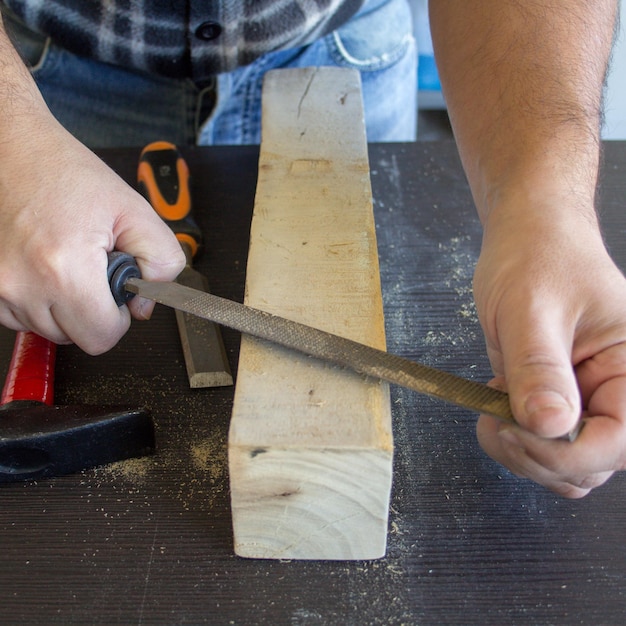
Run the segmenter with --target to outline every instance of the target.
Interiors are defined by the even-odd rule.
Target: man
[[[478,421],[478,439],[490,455],[514,471],[569,497],[581,497],[626,466],[626,282],[605,251],[594,210],[602,90],[617,14],[616,0],[523,3],[512,0],[431,0],[431,21],[437,61],[456,139],[484,228],[483,245],[475,277],[475,297],[497,383],[507,388],[519,427],[505,426],[486,416]],[[188,10],[179,26],[190,35],[162,39],[168,54],[159,54],[158,39],[131,45],[142,21],[131,11],[116,10],[116,3],[69,0],[5,0],[32,26],[52,35],[78,55],[61,50],[45,76],[33,71],[54,112],[87,136],[94,123],[80,124],[81,92],[54,88],[66,80],[68,61],[80,81],[82,64],[107,61],[100,69],[109,90],[96,127],[101,134],[118,93],[159,93],[167,104],[155,118],[168,129],[167,107],[198,117],[197,136],[202,143],[257,140],[259,79],[266,69],[297,64],[362,63],[369,140],[409,137],[410,127],[392,125],[407,109],[414,115],[412,96],[404,96],[399,81],[411,66],[412,50],[402,26],[407,7],[403,0],[302,2],[210,3],[213,11],[232,20],[203,20],[194,2],[180,4]],[[0,321],[11,328],[31,328],[59,342],[73,341],[93,355],[111,348],[129,327],[128,311],[115,308],[105,279],[106,251],[117,247],[136,256],[146,279],[171,280],[183,265],[177,244],[143,201],[54,120],[32,79],[5,36],[0,41]],[[118,121],[133,115],[124,133],[146,124],[137,101]],[[589,418],[574,444],[559,438],[575,427],[581,415]],[[102,7],[98,28],[90,28],[88,16],[75,7]],[[129,305],[135,318],[148,317],[151,306],[143,301]],[[133,87],[118,87],[106,72],[122,71]],[[182,89],[184,103],[192,93],[193,105],[176,109],[184,81],[194,83],[191,92]],[[167,87],[176,72],[180,82],[173,97]],[[267,15],[280,17],[281,28],[273,29]],[[208,53],[193,38],[207,36]],[[224,8],[240,8],[239,21]],[[145,0],[155,8],[172,4]],[[189,124],[171,133],[188,133]],[[207,107],[204,96],[216,99]]]

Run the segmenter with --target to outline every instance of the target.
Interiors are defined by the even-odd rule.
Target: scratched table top
[[[102,357],[89,357],[72,346],[58,347],[56,403],[129,403],[151,408],[157,430],[157,454],[50,480],[0,486],[0,623],[73,624],[447,624],[622,624],[626,610],[626,479],[620,475],[582,501],[567,501],[500,468],[483,453],[475,440],[475,415],[399,388],[391,388],[396,457],[386,558],[368,562],[290,562],[241,559],[233,555],[226,455],[226,439],[234,389],[189,390],[173,311],[158,307],[151,322],[135,323],[117,347]],[[480,246],[481,232],[453,142],[371,145],[370,155],[389,351],[477,380],[491,377],[471,292],[472,269]],[[183,149],[191,169],[194,206],[207,243],[197,265],[207,276],[213,292],[242,302],[249,228],[253,205],[258,153],[257,147]],[[621,268],[626,268],[626,143],[607,144],[599,199],[608,247]],[[127,181],[133,182],[139,150],[113,150],[100,153]],[[12,348],[13,334],[0,328],[0,375],[4,376]],[[223,335],[232,370],[236,372],[239,336],[225,328]]]

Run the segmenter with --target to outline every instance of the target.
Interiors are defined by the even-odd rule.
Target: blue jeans
[[[360,69],[368,141],[412,141],[416,135],[417,61],[410,9],[406,0],[367,0],[359,13],[341,28],[310,45],[268,54],[249,65],[219,76],[202,87],[187,79],[177,80],[139,73],[76,56],[48,42],[32,73],[50,109],[60,122],[81,141],[92,148],[134,146],[142,146],[154,140],[167,140],[179,145],[256,144],[260,143],[261,91],[263,76],[269,69],[314,66],[330,66]]]

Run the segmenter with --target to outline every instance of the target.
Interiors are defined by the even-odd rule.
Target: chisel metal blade
[[[139,278],[128,278],[123,287],[129,292],[213,322],[355,371],[361,374],[381,379],[480,413],[488,414],[507,422],[514,422],[510,406],[508,394],[478,382],[465,379],[318,329],[302,324],[207,293],[174,283],[145,281]]]
[[[197,388],[228,386],[233,385],[233,380],[219,327],[213,322],[176,308],[176,316],[190,387]],[[204,292],[209,292],[209,287],[206,278],[198,271],[187,265],[175,281],[179,284]]]

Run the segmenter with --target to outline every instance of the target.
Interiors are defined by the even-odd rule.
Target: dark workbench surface
[[[396,457],[387,558],[370,562],[285,562],[244,560],[233,556],[225,445],[234,389],[189,390],[173,312],[159,307],[150,323],[136,323],[116,348],[102,357],[88,357],[72,346],[58,349],[56,396],[57,404],[128,402],[151,407],[157,428],[158,452],[154,457],[124,462],[71,476],[33,483],[0,486],[0,624],[278,624],[301,625],[330,624],[622,624],[626,613],[626,481],[622,474],[581,501],[567,501],[505,471],[485,456],[475,441],[473,414],[400,389],[392,389]],[[490,372],[471,294],[471,274],[480,244],[480,230],[453,143],[371,145],[371,163],[389,350],[485,382]],[[194,179],[193,196],[207,246],[198,266],[207,274],[214,293],[242,301],[249,224],[253,204],[258,148],[185,149]],[[610,250],[621,267],[626,269],[626,143],[607,144],[601,195],[602,217]],[[103,151],[102,156],[130,182],[134,179],[138,150]],[[12,333],[0,329],[0,375],[4,376],[12,347]],[[239,338],[235,332],[223,330],[232,369],[236,371]]]

